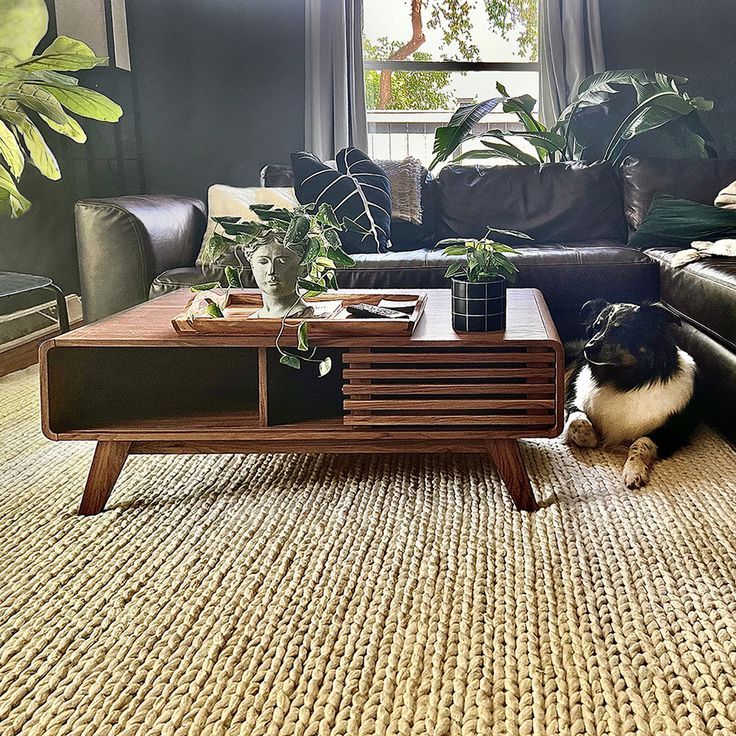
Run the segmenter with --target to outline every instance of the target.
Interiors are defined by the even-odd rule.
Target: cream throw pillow
[[[236,216],[246,220],[254,220],[258,217],[250,210],[250,205],[259,204],[271,204],[278,207],[292,208],[299,204],[292,188],[274,188],[252,187],[239,188],[223,185],[212,185],[208,191],[208,222],[207,227],[196,263],[201,266],[204,248],[214,231],[216,224],[211,218],[225,216]],[[225,255],[220,259],[227,264],[231,260]]]
[[[716,198],[714,206],[731,209],[736,209],[736,182],[733,182],[722,190]]]

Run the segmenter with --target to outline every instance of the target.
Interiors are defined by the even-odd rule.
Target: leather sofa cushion
[[[671,259],[682,249],[675,247],[650,248],[645,253],[660,264],[660,297],[662,301],[692,324],[718,341],[728,346],[731,350],[736,351],[736,260],[723,258],[706,258],[676,269],[671,266]]]
[[[716,197],[722,189],[736,179],[736,159],[661,159],[628,157],[621,166],[625,214],[630,230],[636,230],[645,217],[655,194],[662,193],[704,204],[713,205]]]
[[[567,162],[537,166],[446,166],[437,177],[437,219],[438,239],[457,237],[482,238],[489,226],[523,231],[539,243],[568,242],[603,239],[625,240],[626,226],[622,211],[620,185],[617,175],[608,163]],[[529,245],[525,240],[518,245]]]

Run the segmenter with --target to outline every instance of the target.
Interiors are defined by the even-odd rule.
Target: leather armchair
[[[146,300],[154,277],[166,270],[192,265],[198,253],[206,226],[206,212],[204,204],[198,199],[172,195],[134,195],[104,199],[84,199],[75,204],[75,216],[80,274],[85,322],[92,322]]]

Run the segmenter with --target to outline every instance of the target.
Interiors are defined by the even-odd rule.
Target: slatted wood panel
[[[536,432],[547,432],[556,425],[560,408],[557,401],[558,379],[557,353],[550,347],[521,347],[489,346],[482,348],[449,349],[417,348],[357,348],[344,353],[344,392],[345,424],[355,427],[426,427],[457,428],[459,432],[465,428],[526,429],[531,437]]]

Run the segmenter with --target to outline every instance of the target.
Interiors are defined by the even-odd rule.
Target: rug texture
[[[480,456],[266,456],[132,457],[105,512],[89,519],[74,515],[94,448],[87,443],[50,443],[39,434],[37,373],[31,368],[0,380],[0,734],[51,736],[234,734],[372,735],[581,734],[734,734],[736,724],[736,451],[708,429],[700,431],[692,447],[657,466],[647,490],[627,492],[619,478],[623,455],[593,451],[575,453],[558,441],[525,442],[523,451],[542,510],[532,515],[515,511],[493,467]]]

